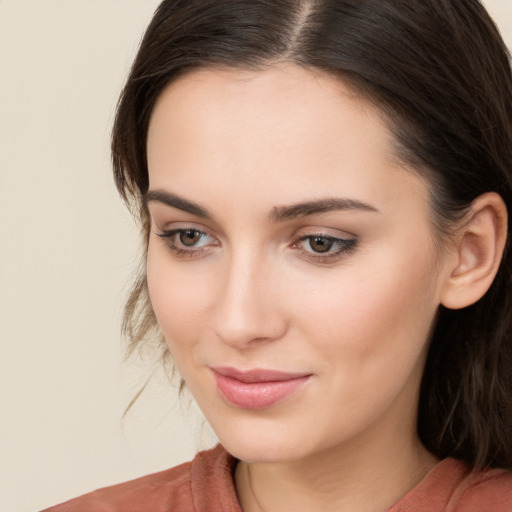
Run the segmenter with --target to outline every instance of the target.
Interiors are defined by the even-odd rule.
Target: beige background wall
[[[149,0],[0,0],[0,512],[25,512],[40,509],[96,487],[117,482],[179,463],[192,457],[195,451],[212,443],[210,435],[202,429],[198,413],[177,402],[176,394],[163,378],[158,378],[123,423],[121,413],[150,370],[142,365],[123,365],[119,329],[121,306],[127,281],[136,261],[137,238],[131,220],[117,196],[111,181],[108,148],[109,130],[117,96],[143,30],[159,1]],[[487,0],[487,4],[512,46],[512,0]]]

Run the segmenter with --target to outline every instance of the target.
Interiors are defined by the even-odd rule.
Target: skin
[[[148,138],[151,230],[147,263],[148,288],[156,317],[185,382],[226,449],[241,460],[236,469],[236,488],[244,511],[266,510],[385,510],[419,482],[438,461],[424,449],[415,431],[418,393],[433,322],[457,261],[455,251],[438,249],[428,202],[428,184],[411,169],[405,169],[393,153],[391,134],[377,111],[333,77],[283,63],[259,71],[197,70],[173,82],[160,97],[152,116]],[[230,406],[217,390],[211,366],[227,366],[243,369],[261,368],[312,374],[310,379],[297,392],[271,407],[256,411]],[[370,207],[346,208],[276,220],[276,208],[328,198],[344,198]],[[312,235],[342,239],[327,254],[315,252]],[[161,199],[171,193],[201,207],[187,212]],[[190,237],[160,236],[179,229],[201,232]]]

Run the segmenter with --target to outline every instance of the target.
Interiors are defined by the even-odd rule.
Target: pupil
[[[327,252],[332,248],[333,244],[333,240],[325,237],[315,237],[310,241],[310,245],[312,249],[316,252],[322,253]]]
[[[192,246],[196,244],[199,240],[200,236],[200,232],[199,232],[195,230],[187,230],[181,233],[180,234],[180,242],[184,245],[188,246]]]

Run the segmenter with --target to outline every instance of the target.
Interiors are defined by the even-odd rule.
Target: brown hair
[[[429,178],[432,208],[440,236],[482,192],[498,191],[512,212],[512,80],[510,56],[492,20],[478,0],[165,0],[159,7],[146,32],[120,100],[113,131],[112,150],[115,179],[120,193],[140,220],[146,248],[149,231],[148,213],[141,199],[148,187],[146,141],[149,122],[155,102],[166,86],[177,77],[195,68],[222,66],[257,69],[281,60],[333,74],[377,105],[386,117],[402,160]],[[473,466],[498,466],[512,468],[512,262],[507,250],[497,276],[488,293],[473,306],[460,310],[440,309],[424,373],[419,406],[418,432],[425,446],[439,457],[454,456]],[[124,329],[129,338],[131,351],[144,340],[157,339],[165,359],[169,355],[165,342],[161,339],[148,297],[144,264],[126,305]]]

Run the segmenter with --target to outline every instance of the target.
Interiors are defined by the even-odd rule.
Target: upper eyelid
[[[324,231],[317,231],[315,232],[298,235],[298,239],[302,239],[314,237],[322,237],[341,240],[347,240],[354,239],[357,237],[350,233],[344,232],[341,234],[334,234]]]
[[[298,230],[293,234],[296,239],[300,239],[312,237],[319,236],[342,240],[346,240],[357,239],[358,237],[355,233],[345,230],[334,228],[319,227],[315,226],[310,228],[302,228]]]
[[[212,237],[217,239],[219,237],[212,233],[212,230],[200,223],[183,221],[161,222],[163,223],[156,222],[152,217],[151,222],[151,226],[153,229],[157,229],[162,232],[182,231],[191,230],[196,230],[206,234]]]
[[[354,240],[356,236],[346,232],[342,235],[336,235],[322,231],[316,231],[311,233],[305,234],[296,234],[291,237],[294,242],[307,239],[315,237],[320,237],[329,238],[334,240],[338,240],[342,241],[347,240]],[[158,229],[163,233],[160,234],[172,233],[176,233],[190,230],[194,230],[211,237],[219,240],[219,237],[212,234],[209,230],[205,228],[192,225],[187,225],[183,227],[163,228]]]
[[[305,224],[296,230],[292,236],[299,236],[295,234],[306,229],[312,229],[311,235],[323,235],[338,238],[356,237],[355,233],[335,227],[317,226],[313,223],[306,225],[307,217],[314,217],[326,213],[331,213],[331,210],[311,213],[296,220]],[[159,213],[157,215],[158,206],[165,206],[163,218],[167,217],[169,209],[174,210],[176,207],[170,207],[158,201],[149,201],[147,205],[149,212],[152,225],[165,225],[169,223],[165,222],[158,222]],[[181,224],[193,227],[200,226],[199,230],[204,231],[210,235],[212,230],[210,226],[206,226],[202,221],[210,218],[209,216],[203,217],[201,216],[196,219],[185,219],[181,220],[177,219],[168,224]],[[213,231],[223,236],[224,233],[220,225],[212,220],[208,223],[212,225]],[[189,212],[178,209],[179,212],[187,214]],[[198,214],[191,213],[194,217]],[[152,204],[155,207],[153,212]],[[378,213],[378,210],[371,210]],[[215,235],[216,239],[219,236]]]

